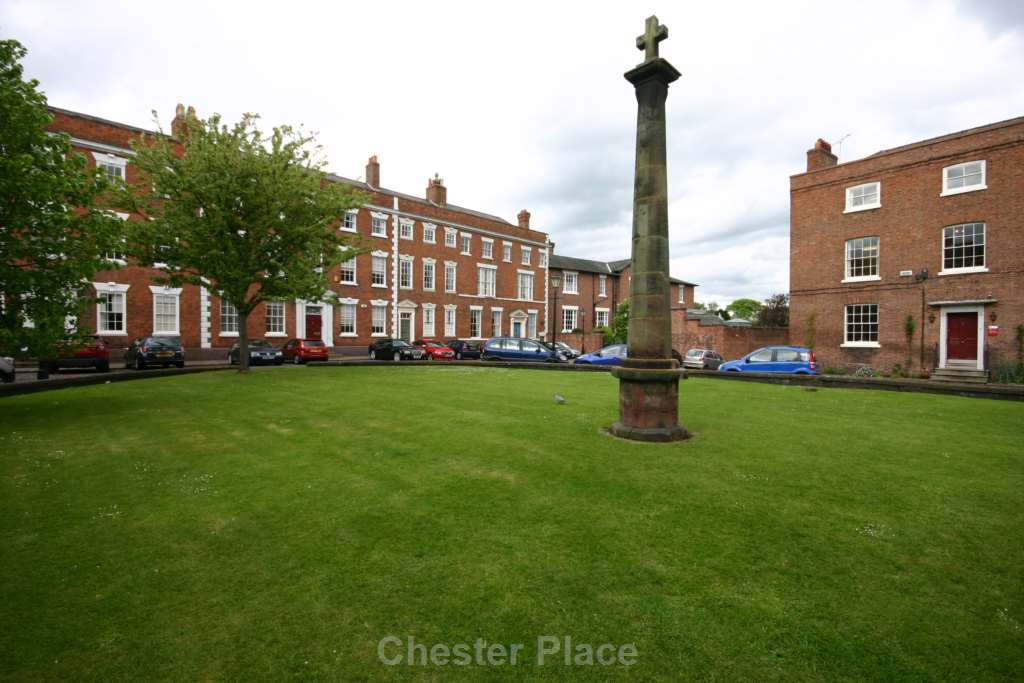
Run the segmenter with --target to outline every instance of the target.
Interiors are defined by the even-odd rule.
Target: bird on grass
[[[559,394],[556,393],[554,396],[554,400],[556,404],[557,405],[561,405],[565,403],[565,398]]]

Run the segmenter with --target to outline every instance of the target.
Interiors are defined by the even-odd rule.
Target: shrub
[[[1024,384],[1024,366],[1013,364],[1002,364],[995,372],[995,381],[1004,384]]]
[[[857,369],[853,374],[857,377],[875,377],[878,373],[874,369],[869,366],[862,366]]]

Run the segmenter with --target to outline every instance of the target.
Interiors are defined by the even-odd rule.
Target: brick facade
[[[863,366],[889,370],[896,364],[924,373],[955,366],[993,369],[1016,358],[1015,328],[1024,322],[1024,118],[1017,118],[877,153],[869,157],[838,165],[827,144],[820,140],[808,152],[808,171],[791,177],[790,331],[792,343],[813,345],[821,367],[847,371]],[[977,244],[982,229],[985,249],[966,252],[970,262],[944,262],[944,256],[964,255],[964,251],[944,251],[945,236],[957,243]],[[855,256],[864,244],[872,255],[871,241],[877,238],[876,257],[848,263],[867,265],[867,270],[848,270],[847,242],[869,237],[868,242],[850,244]],[[860,338],[857,314],[877,310],[877,339]],[[963,187],[947,187],[946,168],[955,186],[963,173],[973,174]],[[913,333],[908,343],[905,327],[907,317],[913,318]],[[983,176],[978,165],[959,166],[971,162],[983,162]]]

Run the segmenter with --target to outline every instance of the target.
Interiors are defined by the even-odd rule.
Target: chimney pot
[[[366,167],[365,180],[368,185],[373,188],[380,188],[380,167],[376,154],[369,157]]]
[[[531,215],[530,212],[524,209],[517,214],[518,222],[519,227],[525,230],[530,229],[530,219]]]
[[[836,166],[838,160],[836,155],[832,153],[831,144],[820,138],[816,140],[813,148],[807,151],[807,172]]]
[[[446,205],[446,188],[442,180],[436,172],[434,177],[428,180],[428,186],[426,192],[426,199],[429,201],[438,205]]]

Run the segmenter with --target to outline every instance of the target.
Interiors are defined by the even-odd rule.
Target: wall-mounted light
[[[998,317],[997,313],[994,309],[990,314],[990,319],[992,323],[995,323]]]
[[[929,323],[934,323],[935,319],[935,315],[934,312],[930,312],[928,316],[928,319]]]

